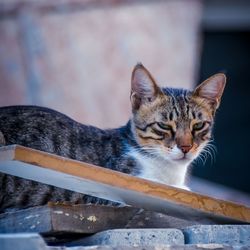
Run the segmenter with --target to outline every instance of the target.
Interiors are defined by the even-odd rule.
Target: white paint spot
[[[208,244],[210,245],[206,244],[197,244],[197,247],[203,249],[222,249],[223,247],[223,245],[222,244],[218,244],[214,243],[216,244]]]
[[[39,215],[28,215],[30,216],[25,216],[27,217],[23,218],[27,220],[35,217],[39,217]]]
[[[55,210],[57,211],[54,211],[55,214],[63,214],[63,211]]]
[[[69,216],[69,213],[65,213],[65,216]]]
[[[32,229],[36,228],[36,225],[33,225],[29,228]]]
[[[96,222],[97,220],[96,216],[92,215],[93,216],[89,216],[87,219],[87,220],[92,222]]]

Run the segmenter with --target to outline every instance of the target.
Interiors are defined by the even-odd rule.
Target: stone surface
[[[244,246],[235,247],[227,245],[217,244],[197,244],[193,245],[165,245],[145,246],[109,246],[107,245],[86,247],[82,246],[76,247],[70,248],[72,247],[66,248],[62,248],[62,250],[113,250],[246,250],[250,249],[248,246],[242,247]]]
[[[184,237],[181,231],[176,229],[119,229],[115,230],[109,230],[101,232],[89,237],[87,237],[70,245],[82,245],[86,246],[95,245],[101,245],[124,246],[143,246],[166,245],[171,245],[184,244]]]
[[[68,250],[72,249],[77,250],[246,250],[250,249],[248,246],[244,247],[235,247],[226,245],[218,244],[198,244],[194,245],[179,245],[165,246],[161,245],[149,246],[143,246],[145,247],[139,246],[134,247],[130,246],[121,246],[117,247],[107,246],[100,246],[82,247],[67,248],[63,248],[63,250]]]
[[[3,250],[12,250],[16,249],[21,250],[44,250],[48,249],[46,244],[40,235],[36,234],[0,234],[0,249]]]
[[[246,250],[250,249],[249,245],[242,246],[238,245],[237,246],[233,246],[222,244],[177,244],[179,245],[160,244],[142,245],[144,244],[136,245],[103,245],[87,246],[82,244],[81,246],[67,246],[69,247],[61,246],[48,246],[44,241],[40,235],[36,234],[31,234],[25,233],[27,234],[0,234],[0,250],[11,250],[15,249],[22,250]],[[144,242],[148,243],[149,238]],[[122,241],[119,242],[122,243]]]
[[[185,243],[188,244],[201,244],[199,243],[206,244],[213,243],[233,245],[249,245],[250,247],[250,225],[199,225],[197,226],[193,226],[185,228],[183,231],[185,238]]]

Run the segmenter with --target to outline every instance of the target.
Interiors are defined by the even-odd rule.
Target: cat
[[[17,144],[100,166],[161,183],[175,186],[184,187],[188,169],[192,161],[196,159],[211,139],[215,113],[220,103],[226,81],[225,75],[221,73],[212,76],[202,83],[193,91],[171,88],[160,88],[148,70],[142,64],[138,64],[133,68],[131,83],[131,95],[132,117],[125,126],[115,129],[102,130],[98,128],[81,124],[58,112],[47,108],[34,106],[12,106],[0,108],[0,141],[1,145]],[[50,201],[57,202],[68,201],[75,204],[80,203],[90,203],[109,204],[109,202],[98,198],[85,195],[5,174],[0,174],[0,212],[8,211],[8,209],[15,208],[19,209],[34,206],[43,205]]]

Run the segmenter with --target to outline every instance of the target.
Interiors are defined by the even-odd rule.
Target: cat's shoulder
[[[0,115],[13,116],[17,116],[15,117],[22,116],[33,116],[33,117],[37,116],[51,117],[63,119],[70,121],[75,122],[73,119],[66,115],[60,112],[50,108],[40,106],[30,105],[14,105],[12,106],[6,106],[0,107]]]
[[[40,127],[42,124],[44,127],[51,128],[52,126],[56,126],[61,129],[62,128],[74,129],[76,131],[84,131],[85,134],[88,134],[88,132],[93,133],[93,132],[103,134],[105,130],[103,130],[94,126],[83,124],[60,112],[50,108],[40,106],[28,105],[17,105],[13,106],[8,106],[0,107],[0,128],[3,124],[16,124],[17,119],[19,124],[21,120],[26,122],[24,123],[28,126],[31,122],[33,125],[39,123]]]
[[[13,105],[11,106],[4,106],[0,107],[0,112],[3,113],[37,113],[47,113],[52,114],[65,115],[60,112],[50,108],[40,106],[30,105]]]

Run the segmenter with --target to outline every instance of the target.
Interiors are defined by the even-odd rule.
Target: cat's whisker
[[[133,151],[134,152],[144,155],[146,154],[150,156],[153,159],[157,159],[158,157],[159,151],[158,153],[157,149],[149,147],[136,147],[138,148],[134,148]]]
[[[212,165],[215,161],[217,151],[215,145],[214,146],[211,142],[211,140],[203,149],[200,154],[198,158],[196,159],[202,159],[202,160],[203,166],[209,157],[211,160]]]
[[[201,154],[199,158],[200,162],[201,160],[202,165],[205,165],[206,159],[206,155],[202,154]]]
[[[210,158],[211,160],[211,164],[213,164],[214,160],[213,153],[212,155],[211,151],[210,151],[207,150],[203,152],[206,153],[207,159]]]
[[[217,152],[217,150],[214,144],[210,143],[209,143],[205,146],[204,151],[206,152],[210,155],[212,164],[215,163],[216,156]]]
[[[205,165],[207,158],[207,152],[206,151],[202,151],[196,159],[197,161],[201,161],[202,165]]]
[[[143,153],[151,156],[155,160],[169,160],[168,158],[170,157],[167,157],[170,152],[169,152],[158,147],[143,147],[136,150],[138,151],[135,152],[141,152],[143,155]],[[170,153],[173,155],[175,154]]]
[[[215,145],[211,143],[211,140],[205,147],[205,148],[209,148],[215,152],[217,152],[216,146]]]
[[[208,158],[208,155],[206,151],[204,151],[202,155],[201,153],[201,156],[203,160],[203,164],[204,166]]]
[[[198,164],[200,161],[202,165],[204,165],[204,161],[203,157],[204,157],[202,153],[198,156],[200,157],[197,157]]]

